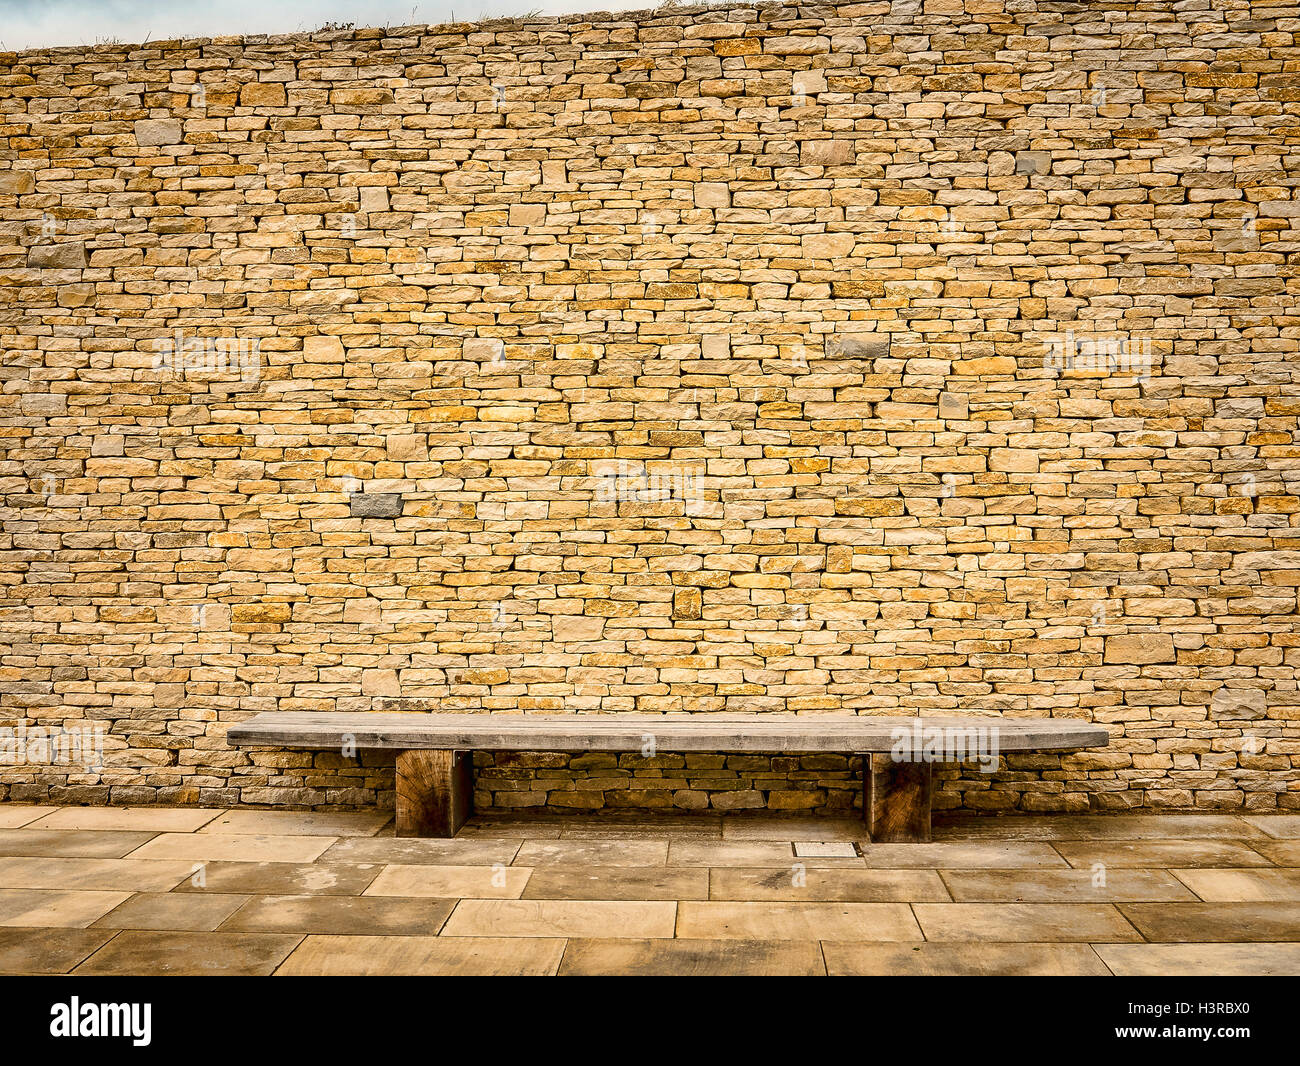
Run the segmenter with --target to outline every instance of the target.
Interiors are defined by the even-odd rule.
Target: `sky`
[[[433,24],[535,13],[558,14],[592,11],[624,11],[656,6],[660,0],[183,0],[0,0],[0,51],[46,47],[90,45],[100,42],[140,43],[149,40],[245,34],[310,32],[329,22],[354,23],[358,27]]]

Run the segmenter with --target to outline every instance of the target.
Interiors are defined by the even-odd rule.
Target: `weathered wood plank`
[[[465,751],[437,750],[407,750],[399,753],[396,762],[396,813],[395,832],[397,837],[453,837],[472,812],[472,753]]]
[[[872,843],[894,843],[927,842],[931,841],[931,810],[932,764],[928,762],[898,761],[887,754],[876,753],[864,757],[864,813]]]
[[[735,715],[700,714],[696,715],[597,714],[543,715],[481,713],[361,712],[266,712],[230,727],[227,736],[231,745],[301,748],[341,748],[346,742],[358,749],[538,750],[559,752],[638,751],[650,743],[659,751],[758,752],[889,752],[904,737],[915,737],[918,729],[951,731],[996,752],[1104,747],[1110,742],[1108,728],[1074,719],[1033,719],[982,717],[893,717],[767,714]]]

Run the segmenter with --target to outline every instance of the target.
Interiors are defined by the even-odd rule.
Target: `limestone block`
[[[33,247],[28,250],[27,263],[28,268],[53,269],[84,269],[87,265],[86,249],[84,243],[76,242],[64,242],[62,243]]]
[[[134,122],[134,131],[136,143],[141,147],[178,145],[184,140],[182,123],[176,119],[147,119]]]
[[[1138,634],[1110,636],[1106,640],[1104,661],[1108,663],[1121,664],[1148,664],[1173,662],[1175,658],[1173,639],[1170,635],[1162,633],[1142,633]]]

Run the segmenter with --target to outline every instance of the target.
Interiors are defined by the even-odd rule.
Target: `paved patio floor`
[[[454,841],[396,839],[389,812],[339,814],[172,808],[58,808],[0,804],[0,973],[152,974],[1300,974],[1300,815],[1130,815],[966,819],[939,825],[929,845],[869,844],[859,823],[765,815],[620,821],[597,817],[473,820]]]

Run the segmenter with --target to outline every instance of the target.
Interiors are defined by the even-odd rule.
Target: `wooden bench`
[[[741,752],[862,754],[864,758],[864,815],[872,840],[883,842],[929,841],[932,763],[981,759],[995,768],[999,754],[1011,751],[1105,747],[1110,740],[1107,728],[1075,720],[978,717],[866,717],[835,715],[722,714],[674,715],[535,715],[478,713],[267,712],[231,727],[226,735],[231,746],[396,751],[396,835],[453,837],[472,811],[472,755],[473,751],[618,752]]]

